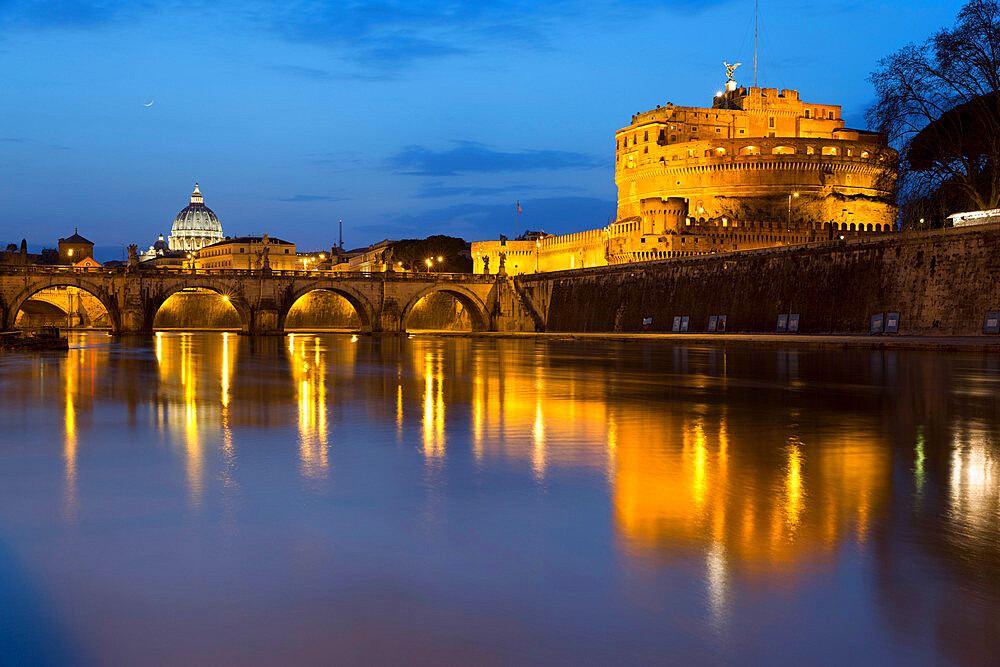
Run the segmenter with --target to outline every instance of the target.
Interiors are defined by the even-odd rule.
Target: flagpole
[[[519,233],[519,218],[520,212],[519,201],[516,201],[515,208],[515,240],[517,240]]]

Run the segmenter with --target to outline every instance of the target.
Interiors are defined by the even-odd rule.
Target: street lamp
[[[786,231],[790,231],[790,216],[791,202],[793,197],[798,198],[800,193],[795,192],[788,194],[788,203],[786,223]]]
[[[539,264],[540,240],[536,240],[536,266],[535,270],[536,274],[538,272]]]

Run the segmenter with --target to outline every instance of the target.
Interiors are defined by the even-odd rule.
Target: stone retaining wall
[[[707,331],[710,316],[726,314],[728,332],[774,332],[779,313],[799,313],[801,333],[868,334],[871,314],[900,312],[900,333],[923,335],[980,335],[986,310],[1000,310],[1000,224],[870,239],[833,242],[583,270],[516,277],[523,294],[544,317],[547,331],[671,331],[674,315],[689,315],[691,331]],[[653,318],[648,328],[642,324],[645,318]]]

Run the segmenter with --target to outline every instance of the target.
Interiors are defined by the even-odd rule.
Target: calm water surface
[[[990,663],[1000,654],[1000,356],[863,350],[817,351],[645,343],[316,335],[253,339],[218,333],[178,334],[122,343],[100,334],[75,336],[69,354],[3,354],[0,370],[0,662],[71,664],[344,662],[469,663]]]

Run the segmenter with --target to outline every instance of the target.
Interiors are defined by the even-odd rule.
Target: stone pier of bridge
[[[179,291],[194,288],[207,290],[220,294],[234,307],[240,318],[242,333],[253,335],[279,335],[284,333],[285,321],[291,308],[299,298],[315,290],[326,290],[342,296],[354,307],[364,332],[382,333],[404,332],[409,313],[423,297],[441,292],[451,295],[467,310],[474,331],[535,331],[539,323],[526,308],[509,277],[491,275],[421,273],[332,273],[313,271],[251,271],[213,270],[196,272],[160,269],[90,268],[28,266],[0,267],[0,330],[12,330],[18,312],[26,301],[46,288],[70,286],[87,291],[99,300],[106,310],[113,334],[151,334],[156,313],[166,300]]]

